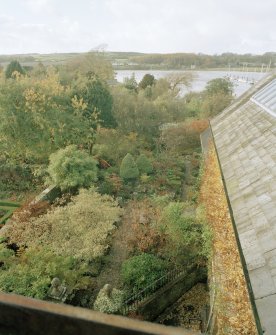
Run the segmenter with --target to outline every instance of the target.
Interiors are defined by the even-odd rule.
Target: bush
[[[167,241],[166,252],[169,257],[181,263],[191,260],[198,256],[202,255],[202,224],[200,224],[194,215],[194,209],[189,203],[171,202],[164,209],[162,215],[162,224],[163,222],[162,230],[167,234]]]
[[[79,263],[73,257],[58,256],[51,252],[46,250],[36,249],[29,249],[19,257],[16,257],[13,251],[6,248],[4,244],[0,244],[0,255],[2,263],[0,274],[0,290],[9,293],[21,294],[27,296],[39,299],[46,299],[51,282],[54,277],[58,277],[66,286],[69,292],[74,288],[77,283],[82,277],[87,270],[87,266],[83,263]]]
[[[75,145],[71,145],[54,153],[50,156],[50,161],[48,171],[50,178],[50,182],[58,186],[63,190],[82,187],[88,187],[97,180],[97,161],[92,158],[85,152],[78,150]]]
[[[138,158],[136,162],[138,168],[141,175],[144,174],[149,174],[153,172],[153,168],[151,163],[149,159],[143,154],[141,154]]]
[[[6,69],[5,74],[5,75],[7,79],[12,78],[12,77],[15,71],[21,74],[24,74],[25,72],[22,67],[20,63],[16,60],[14,60],[10,62]]]
[[[0,161],[0,198],[8,198],[15,193],[17,196],[22,192],[23,194],[26,190],[30,190],[34,187],[34,182],[32,172],[30,166],[26,164],[21,163],[17,163],[13,160],[9,160],[1,156]]]
[[[124,180],[128,181],[137,179],[139,176],[139,171],[137,166],[134,160],[132,155],[128,153],[123,159],[120,168],[120,175]]]
[[[113,313],[113,314],[118,312],[122,305],[124,297],[124,292],[115,288],[111,289],[110,292],[107,292],[106,285],[99,292],[93,307],[94,307],[95,310],[105,313]]]
[[[67,206],[54,208],[43,215],[22,224],[21,222],[13,222],[4,233],[9,237],[11,242],[20,245],[31,247],[37,247],[42,245],[58,255],[71,256],[81,260],[88,260],[97,259],[103,256],[106,252],[109,246],[109,236],[115,228],[114,222],[118,221],[122,211],[112,197],[106,195],[102,196],[93,189],[88,190],[82,189],[77,196],[73,197],[71,202]]]
[[[168,152],[160,153],[153,163],[154,165],[155,176],[154,180],[155,190],[165,190],[168,192],[172,192],[176,194],[180,194],[182,189],[181,185],[184,180],[185,176],[185,163],[183,158],[179,156],[172,154]]]
[[[163,276],[166,272],[167,268],[167,263],[156,256],[149,254],[144,253],[137,256],[135,256],[125,261],[122,266],[122,276],[124,283],[128,288],[134,292],[136,292],[143,289],[151,284],[156,280]]]

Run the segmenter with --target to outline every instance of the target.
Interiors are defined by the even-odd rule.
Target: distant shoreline
[[[197,68],[193,69],[181,68],[174,68],[154,67],[147,67],[149,66],[143,67],[115,67],[113,66],[114,71],[181,71],[179,72],[187,71],[191,72],[206,71],[223,71],[231,73],[232,72],[244,72],[245,74],[248,72],[264,73],[267,71],[261,71],[261,67],[259,68],[250,68],[249,67],[247,71],[242,71],[242,68],[239,67],[230,69],[226,67],[216,68]]]
[[[56,66],[61,66],[75,57],[92,54],[102,57],[111,63],[114,70],[117,71],[121,70],[136,71],[140,70],[145,71],[157,70],[162,71],[225,71],[230,72],[234,71],[253,72],[264,72],[269,68],[276,68],[276,53],[268,53],[261,55],[254,55],[246,54],[242,55],[229,53],[218,55],[209,55],[189,53],[153,54],[147,54],[131,52],[107,52],[69,53],[35,54],[0,55],[0,66],[5,68],[12,60],[18,60],[22,66],[29,67],[33,67],[38,64],[41,63],[47,66],[51,65]]]

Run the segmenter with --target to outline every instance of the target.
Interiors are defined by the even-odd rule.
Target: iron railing
[[[143,289],[132,295],[126,299],[124,301],[120,310],[120,314],[124,315],[128,315],[131,311],[132,312],[136,311],[140,303],[142,302],[151,296],[158,290],[165,286],[167,284],[173,281],[183,275],[187,273],[188,274],[190,270],[195,267],[189,266],[191,267],[183,269],[184,268],[177,268],[167,273],[158,279],[154,281],[149,285]]]

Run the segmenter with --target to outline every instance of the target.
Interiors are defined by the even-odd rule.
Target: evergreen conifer
[[[136,179],[139,175],[139,171],[137,165],[134,160],[132,155],[128,153],[123,159],[121,163],[120,170],[120,177],[127,181]]]

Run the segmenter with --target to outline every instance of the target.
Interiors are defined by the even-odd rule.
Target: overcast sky
[[[212,54],[225,52],[248,53],[258,54],[270,51],[276,51],[276,0],[129,0],[0,0],[0,54],[32,53],[73,52],[83,52],[88,51],[102,44],[107,45],[106,50],[117,51],[162,52],[160,53],[183,52],[207,53]]]

